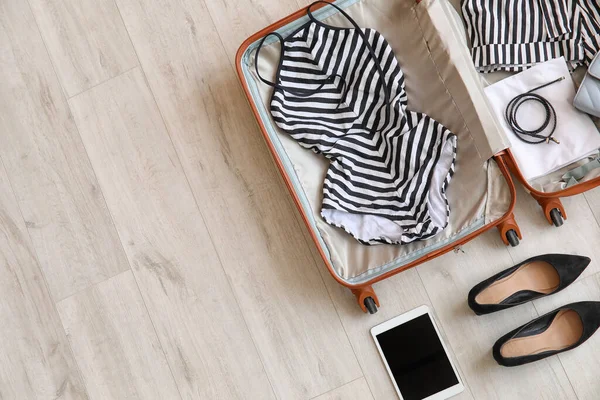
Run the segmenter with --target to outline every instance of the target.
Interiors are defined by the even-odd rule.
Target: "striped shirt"
[[[597,0],[462,0],[462,13],[471,45],[473,61],[480,72],[491,72],[499,70],[512,71],[520,71],[537,63],[563,56],[574,67],[589,63],[600,48],[600,9]]]

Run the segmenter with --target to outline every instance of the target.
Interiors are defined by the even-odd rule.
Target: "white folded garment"
[[[588,115],[575,109],[572,104],[576,92],[565,59],[561,57],[535,66],[525,71],[502,80],[485,88],[485,92],[497,116],[511,143],[511,150],[524,177],[529,181],[557,170],[581,159],[600,148],[600,133]],[[505,116],[506,107],[515,96],[525,93],[534,88],[553,81],[564,76],[566,79],[534,92],[546,98],[556,110],[557,124],[553,137],[559,140],[560,144],[553,143],[529,144],[520,140],[507,123]],[[542,105],[535,102],[527,102],[520,107],[517,114],[517,120],[522,127],[527,130],[539,128],[547,115]],[[549,132],[550,126],[547,131],[540,133],[546,136]]]

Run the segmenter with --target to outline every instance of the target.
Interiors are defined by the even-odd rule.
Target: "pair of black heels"
[[[487,314],[520,305],[533,300],[560,292],[576,280],[591,262],[590,258],[581,256],[557,254],[548,254],[531,258],[497,274],[475,286],[468,294],[468,305],[478,315]],[[568,304],[544,315],[510,332],[499,339],[493,347],[493,356],[501,366],[516,366],[540,360],[572,349],[581,345],[593,335],[600,326],[600,302],[589,301]]]

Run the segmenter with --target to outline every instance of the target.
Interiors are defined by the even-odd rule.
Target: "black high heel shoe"
[[[497,274],[473,287],[468,296],[468,303],[471,309],[478,315],[487,314],[519,305],[538,298],[554,294],[564,289],[576,280],[590,263],[590,258],[582,256],[559,254],[547,254],[531,258]]]
[[[524,325],[510,332],[498,340],[493,347],[493,356],[500,365],[512,367],[540,360],[575,348],[582,344],[592,336],[600,326],[600,302],[579,302],[563,306]]]

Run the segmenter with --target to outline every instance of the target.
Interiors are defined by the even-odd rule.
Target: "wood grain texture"
[[[311,400],[374,400],[364,377],[358,379],[338,388],[317,397]]]
[[[221,265],[187,182],[182,168],[141,71],[137,68],[70,100],[73,112],[132,267],[183,399],[274,399],[272,390]]]
[[[505,311],[483,316],[476,316],[467,305],[467,294],[474,285],[494,274],[515,264],[507,250],[500,240],[496,231],[490,231],[463,247],[464,252],[448,254],[417,267],[430,299],[441,321],[475,399],[497,400],[514,399],[576,399],[575,394],[557,357],[553,357],[539,362],[521,366],[517,368],[508,368],[499,366],[492,357],[491,349],[497,339],[511,330],[537,317],[537,312],[531,303]]]
[[[576,349],[563,353],[558,356],[571,382],[579,400],[594,400],[598,398],[600,391],[600,357],[600,332],[596,332],[588,341]],[[540,315],[547,313],[569,303],[581,301],[600,301],[600,274],[596,274],[574,282],[572,286],[553,296],[537,300],[534,304]]]
[[[600,186],[584,194],[590,208],[594,214],[595,218],[600,226]]]
[[[310,398],[347,383],[361,376],[361,372],[348,340],[294,216],[289,197],[274,166],[241,90],[235,74],[221,45],[207,10],[200,1],[181,1],[171,6],[147,0],[117,2],[139,57],[208,227],[278,397],[282,399]]]
[[[247,0],[227,0],[225,1],[207,1],[205,2],[229,58],[232,62],[235,58],[235,54],[241,43],[253,34],[274,22],[298,10],[300,6],[296,0],[280,0],[275,2],[267,0],[254,0],[250,2]]]
[[[32,245],[4,169],[0,163],[0,399],[83,399],[87,398],[84,388],[57,313],[40,271]]]
[[[546,253],[555,253],[578,254],[590,257],[592,261],[582,276],[590,276],[600,271],[600,228],[590,207],[584,196],[568,197],[561,199],[567,213],[568,218],[562,226],[558,228],[549,224],[537,202],[519,186],[517,195],[518,201],[515,211],[515,215],[523,235],[523,239],[520,245],[514,248],[508,248],[515,263],[520,262],[530,257]],[[589,192],[593,196],[594,192]]]
[[[179,399],[180,395],[151,322],[134,278],[131,271],[126,271],[60,302],[58,308],[62,322],[81,371],[90,399],[106,400],[111,399]]]
[[[113,0],[29,0],[32,10],[60,79],[68,97],[72,96],[115,76],[137,65],[137,58],[118,11]]]
[[[449,254],[373,286],[383,305],[373,317],[362,313],[351,293],[332,279],[320,258],[273,163],[237,81],[231,62],[239,44],[249,35],[313,0],[218,0],[28,0],[0,2],[0,156],[8,171],[0,170],[0,399],[107,399],[112,398],[309,400],[395,399],[395,392],[368,330],[376,325],[425,303],[431,307],[467,387],[457,400],[598,399],[600,332],[578,349],[514,370],[497,366],[490,349],[499,336],[532,318],[573,300],[600,300],[600,189],[563,201],[570,217],[560,229],[548,225],[535,201],[519,188],[516,215],[525,236],[520,247],[506,250],[494,229],[464,247],[465,253]],[[466,306],[466,296],[472,285],[526,258],[548,251],[589,255],[593,262],[580,280],[560,294],[501,313],[477,317]],[[62,91],[68,95],[84,140],[79,134]],[[58,301],[64,328],[52,301]],[[68,332],[75,351],[71,351],[64,329]]]
[[[1,1],[0,7],[0,64],[2,71],[0,82],[0,130],[2,137],[0,151],[34,246],[54,299],[60,300],[82,289],[126,270],[128,265],[87,156],[38,31],[26,1]]]

